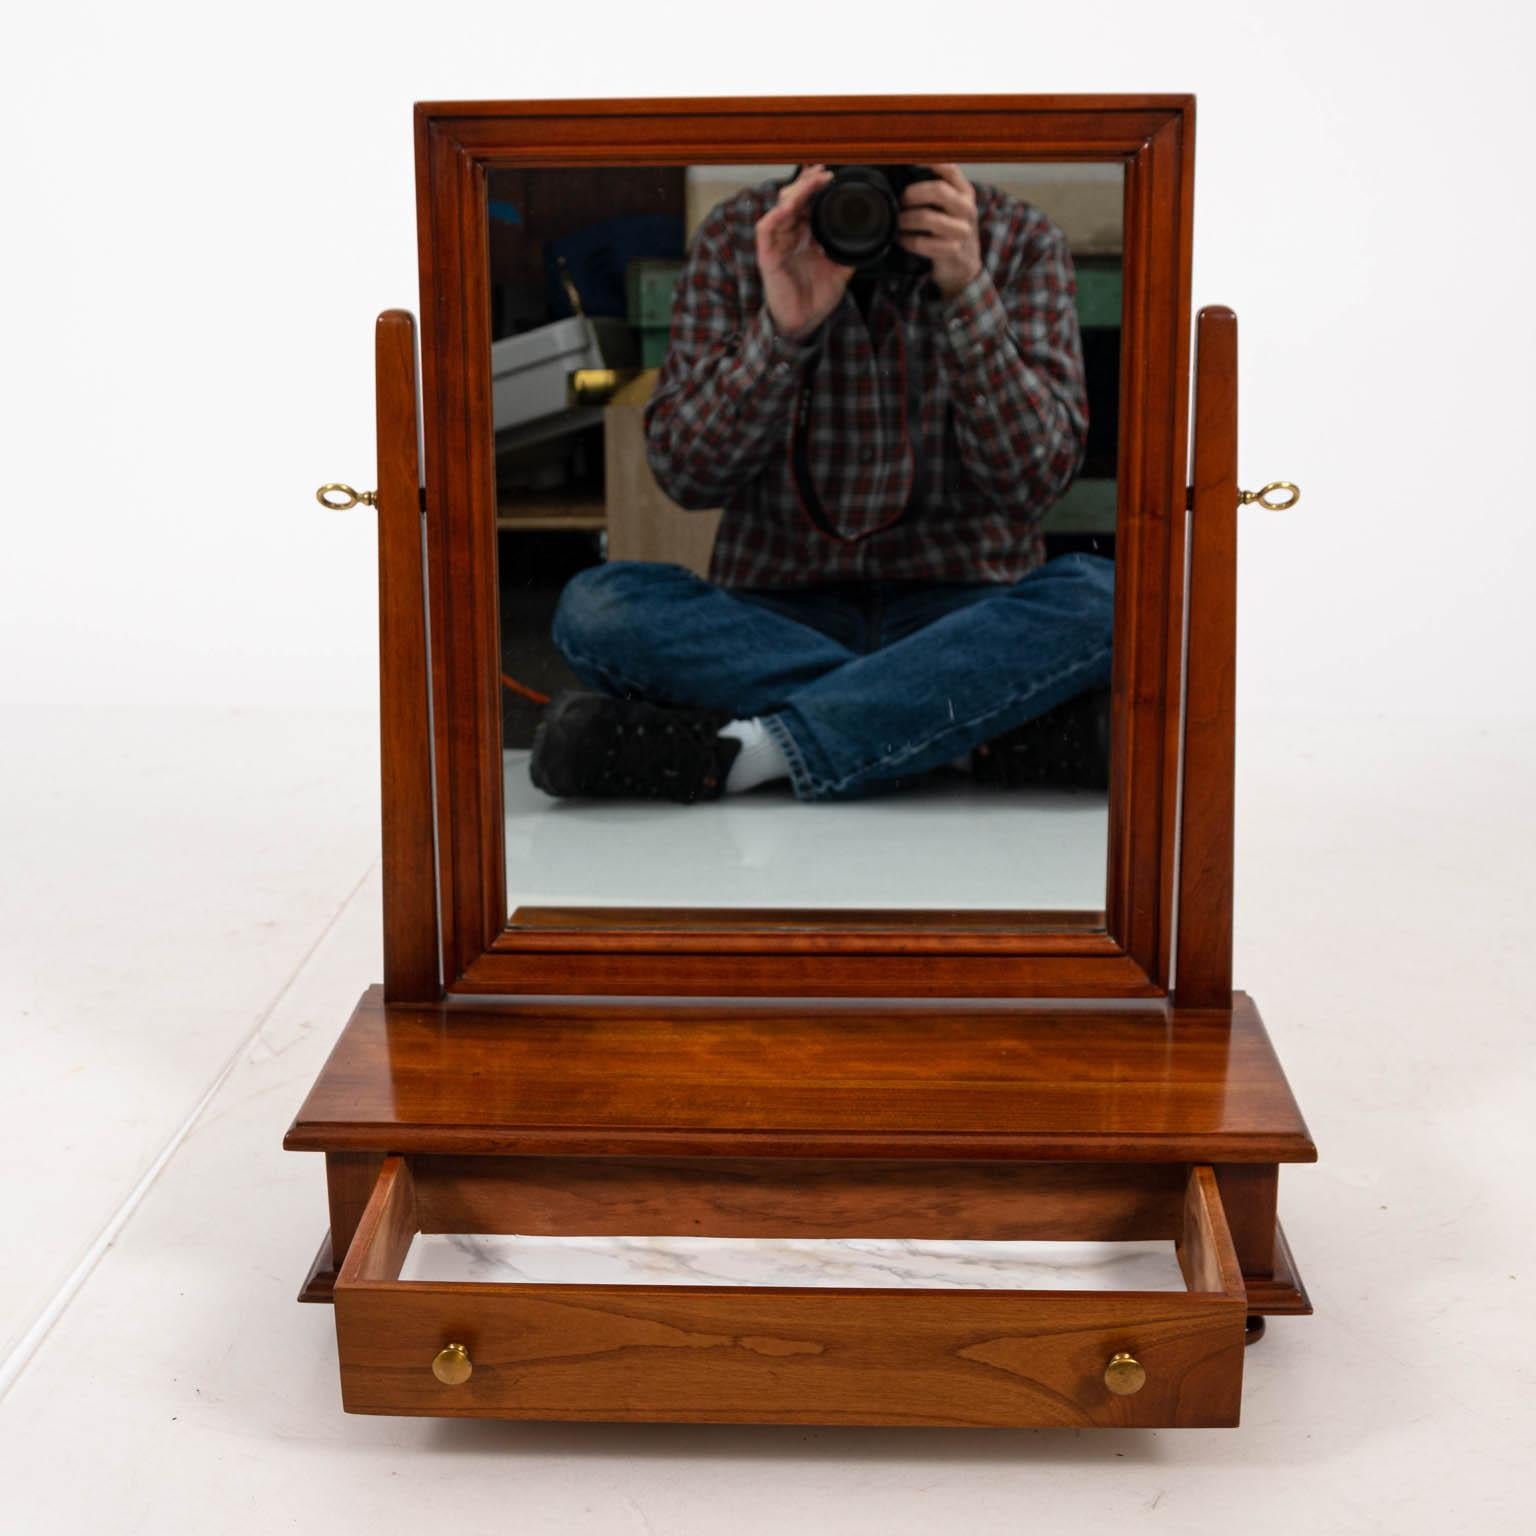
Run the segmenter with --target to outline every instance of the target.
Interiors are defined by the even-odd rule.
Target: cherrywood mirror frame
[[[1187,478],[1194,99],[1186,95],[692,99],[417,104],[415,116],[433,755],[442,984],[447,993],[780,996],[1160,997],[1169,991],[1177,834]],[[1124,251],[1111,780],[1105,910],[1101,913],[997,912],[609,912],[510,926],[507,917],[500,725],[494,460],[490,393],[487,173],[493,167],[881,161],[1115,162],[1124,168]]]

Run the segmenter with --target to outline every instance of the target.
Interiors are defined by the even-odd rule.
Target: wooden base
[[[488,1417],[802,1423],[919,1423],[1155,1427],[1236,1423],[1243,1349],[1263,1316],[1311,1311],[1274,1209],[1279,1163],[1313,1161],[1316,1153],[1252,1001],[1239,995],[1230,1017],[1094,1005],[919,1006],[702,1004],[386,1005],[377,988],[365,994],[288,1134],[286,1147],[326,1152],[331,1223],[299,1299],[336,1302],[345,1405],[352,1411]],[[399,1271],[414,1232],[1175,1241],[1189,1293],[871,1291],[835,1288],[475,1285],[403,1283]],[[1106,1362],[1131,1351],[1148,1371],[1147,1391],[1123,1398],[1106,1389]],[[473,1386],[459,1389],[434,1376],[434,1356],[454,1346],[474,1357]]]

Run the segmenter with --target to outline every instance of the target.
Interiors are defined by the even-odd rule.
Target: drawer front
[[[1245,1296],[1213,1176],[1207,1167],[1190,1171],[1178,1243],[1189,1291],[1179,1293],[402,1282],[396,1278],[418,1223],[414,1181],[404,1160],[388,1158],[336,1285],[335,1304],[344,1406],[354,1412],[535,1419],[827,1424],[1075,1426],[1217,1426],[1237,1423],[1244,1347]]]

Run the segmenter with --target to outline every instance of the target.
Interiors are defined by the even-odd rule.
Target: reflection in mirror
[[[1105,904],[1123,176],[1118,165],[800,165],[499,169],[488,177],[508,899],[514,922],[551,921],[547,909],[580,907],[1070,911],[1091,921]]]

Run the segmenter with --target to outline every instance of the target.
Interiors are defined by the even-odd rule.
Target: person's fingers
[[[792,210],[777,205],[768,210],[759,220],[756,227],[761,234],[776,238],[792,221]]]
[[[757,227],[759,245],[781,259],[786,259],[802,246],[806,237],[808,222],[794,207],[773,209],[760,220]]]
[[[771,212],[759,221],[756,227],[755,235],[760,261],[778,262],[784,258],[786,244],[784,223]]]
[[[975,202],[972,196],[943,181],[927,181],[912,184],[902,193],[901,208],[936,207],[960,217],[975,217]]]
[[[821,165],[815,165],[806,168],[790,183],[780,189],[775,206],[780,210],[795,210],[803,207],[819,188],[828,183],[832,178],[831,172]]]
[[[972,185],[960,170],[956,163],[926,163],[922,168],[931,171],[939,178],[941,184],[947,185],[968,196],[974,196]]]
[[[808,202],[801,199],[782,201],[760,219],[757,227],[772,249],[787,255],[804,246],[809,240],[810,219]]]
[[[791,182],[780,188],[774,204],[758,221],[758,226],[771,228],[796,216],[817,189],[831,179],[831,173],[821,166],[813,166],[805,169]]]
[[[903,211],[899,219],[899,227],[904,234],[928,235],[939,239],[961,240],[973,234],[972,226],[963,219],[931,209]]]
[[[839,263],[827,256],[820,246],[812,242],[808,259],[814,262],[818,269],[841,278],[845,283],[854,274],[857,268]]]
[[[973,249],[972,242],[953,238],[948,235],[922,231],[901,231],[896,238],[896,244],[911,255],[924,257],[936,261],[943,259],[946,254],[958,258],[969,258]]]

